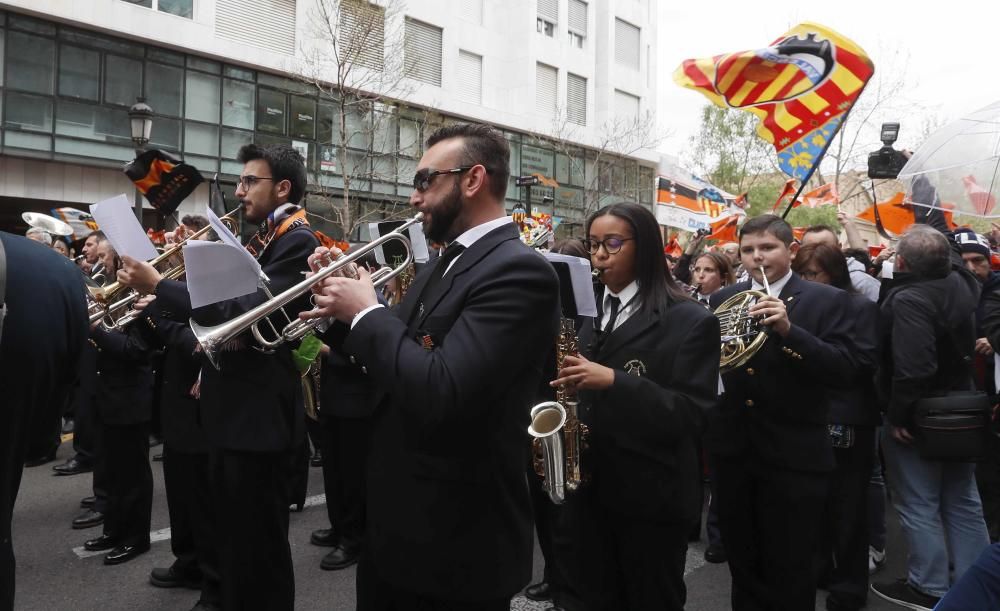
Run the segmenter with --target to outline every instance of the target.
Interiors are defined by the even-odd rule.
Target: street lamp
[[[136,103],[129,109],[128,114],[130,121],[131,138],[135,146],[137,156],[143,153],[145,145],[149,142],[151,133],[154,113],[151,107],[145,103],[145,97],[138,97]],[[142,224],[142,194],[136,187],[135,198],[135,214]]]

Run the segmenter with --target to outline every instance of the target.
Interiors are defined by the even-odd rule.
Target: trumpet
[[[292,320],[279,332],[272,326],[276,335],[272,338],[266,338],[259,328],[259,323],[266,321],[270,324],[269,316],[300,297],[310,292],[314,286],[341,270],[380,246],[392,240],[399,240],[406,249],[406,258],[394,268],[381,268],[371,275],[376,290],[391,279],[404,272],[413,260],[413,252],[407,233],[409,227],[422,221],[423,214],[419,213],[395,230],[376,239],[350,254],[322,267],[317,272],[254,308],[222,324],[208,327],[191,320],[190,325],[207,358],[218,369],[218,352],[222,346],[249,329],[260,347],[271,350],[286,342],[298,340],[328,321],[320,318],[305,321]]]

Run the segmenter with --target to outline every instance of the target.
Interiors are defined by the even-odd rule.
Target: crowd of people
[[[733,610],[812,610],[820,587],[830,611],[862,609],[871,593],[911,609],[996,609],[1000,524],[1000,440],[974,414],[996,398],[992,352],[1000,343],[1000,275],[989,266],[995,243],[969,229],[947,231],[931,213],[874,261],[844,217],[849,246],[842,249],[837,228],[814,225],[798,240],[787,222],[773,215],[754,217],[741,226],[738,242],[705,246],[695,238],[678,260],[665,259],[661,228],[648,208],[628,202],[605,206],[587,218],[583,239],[564,239],[552,250],[589,259],[595,271],[596,318],[577,314],[552,265],[523,243],[503,204],[509,175],[509,147],[501,134],[485,125],[450,125],[429,136],[410,196],[428,241],[447,246],[418,268],[401,301],[397,285],[388,301],[370,280],[374,263],[344,265],[265,317],[280,329],[292,319],[321,319],[318,355],[289,342],[263,350],[248,331],[225,341],[210,361],[187,321],[217,326],[266,303],[344,253],[321,246],[300,205],[307,186],[304,163],[292,147],[247,145],[238,152],[243,168],[236,190],[246,222],[260,227],[245,243],[267,277],[267,290],[194,308],[183,281],[148,263],[118,256],[100,231],[86,237],[71,288],[80,339],[60,348],[73,354],[37,375],[51,395],[26,394],[10,430],[30,430],[3,468],[6,530],[22,464],[40,464],[53,454],[53,429],[66,406],[74,414],[74,457],[54,468],[59,475],[93,474],[93,488],[72,528],[104,527],[83,546],[114,566],[148,552],[154,484],[149,455],[152,428],[158,429],[175,562],[150,570],[152,586],[200,588],[196,609],[293,609],[295,586],[288,535],[289,511],[302,510],[310,458],[322,467],[330,527],[312,532],[310,543],[327,548],[320,569],[357,568],[358,610],[507,610],[518,591],[560,610],[683,609],[687,596],[684,573],[688,543],[700,536],[707,475],[706,561],[729,564]],[[581,485],[555,505],[542,484],[564,474],[536,471],[528,435],[529,407],[558,393],[571,399],[585,430]],[[138,293],[135,321],[120,325],[106,317],[85,327],[84,276],[94,285],[116,283]],[[909,554],[904,580],[868,583],[885,559],[887,496],[899,515]],[[928,407],[943,403],[970,405],[959,427]],[[529,585],[535,533],[545,559],[544,582]],[[189,215],[169,240],[177,243],[206,225],[205,219]],[[13,605],[13,557],[1,556],[10,584],[0,608]],[[0,347],[4,362],[19,348],[7,324]],[[563,318],[577,334],[569,351],[559,343]],[[719,368],[752,335],[763,341]],[[26,309],[8,289],[12,312]],[[33,256],[58,268],[51,254]],[[48,406],[32,417],[27,404]]]

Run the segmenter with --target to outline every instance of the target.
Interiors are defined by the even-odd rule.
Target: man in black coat
[[[789,269],[796,248],[790,226],[775,215],[763,215],[747,222],[740,231],[740,249],[743,266],[750,271],[751,280],[726,287],[711,297],[713,309],[735,294],[752,288],[764,292],[764,273],[771,290],[750,309],[750,315],[761,317],[768,340],[746,364],[723,373],[724,395],[718,408],[711,410],[705,443],[715,467],[720,525],[732,577],[732,605],[734,610],[799,610],[814,607],[816,586],[811,556],[818,540],[821,513],[826,499],[828,476],[835,464],[828,432],[828,388],[842,382],[854,372],[851,339],[853,330],[847,294],[839,289],[802,280]]]
[[[4,279],[0,308],[7,305],[0,335],[0,369],[5,377],[3,407],[0,411],[0,611],[13,610],[15,567],[12,544],[11,519],[28,444],[27,434],[33,418],[53,422],[57,421],[61,414],[39,412],[43,408],[61,405],[69,390],[69,382],[75,379],[79,358],[87,337],[87,315],[84,286],[81,275],[73,263],[56,252],[25,238],[0,231],[0,239],[5,261],[0,266]]]
[[[508,177],[509,145],[499,132],[483,125],[455,125],[439,129],[429,139],[415,179],[411,204],[424,215],[424,231],[431,240],[450,243],[448,251],[417,276],[396,313],[379,306],[367,272],[358,279],[332,277],[323,281],[314,316],[332,316],[352,326],[343,347],[386,395],[376,411],[369,464],[366,536],[358,572],[358,607],[361,611],[399,609],[508,610],[511,597],[530,579],[532,549],[531,504],[524,471],[529,410],[541,381],[542,369],[556,339],[559,311],[557,278],[550,264],[522,243],[503,206]]]
[[[289,505],[286,481],[291,450],[304,440],[304,421],[300,377],[291,358],[291,348],[284,344],[274,351],[260,351],[248,330],[224,345],[217,355],[218,369],[203,360],[201,390],[201,417],[210,448],[210,475],[217,511],[223,608],[292,609],[294,604],[294,577],[288,539]],[[298,204],[308,183],[303,159],[295,149],[282,145],[265,146],[245,145],[238,154],[244,168],[235,194],[243,201],[246,221],[262,225],[247,245],[257,257],[274,295],[301,281],[308,268],[307,257],[319,244]],[[204,326],[222,324],[269,299],[263,290],[192,310],[185,284],[164,278],[148,264],[127,259],[118,279],[145,293],[156,294],[155,308],[164,316],[185,322],[189,318]],[[290,313],[309,308],[306,295],[287,306]],[[288,323],[279,312],[270,317],[278,328]]]

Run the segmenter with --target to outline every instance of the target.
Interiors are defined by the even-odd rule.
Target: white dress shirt
[[[781,292],[791,277],[793,272],[789,270],[786,275],[777,281],[770,283],[770,295],[776,297],[780,297]],[[752,282],[751,289],[767,293],[763,285],[757,282],[757,280],[751,276]]]
[[[612,332],[623,324],[634,312],[638,311],[640,305],[638,297],[638,283],[634,280],[619,293],[615,294],[607,287],[605,287],[601,323],[600,329],[604,332]],[[606,328],[610,318],[610,297],[617,297],[620,301],[620,308],[616,318],[615,324],[613,329]]]

